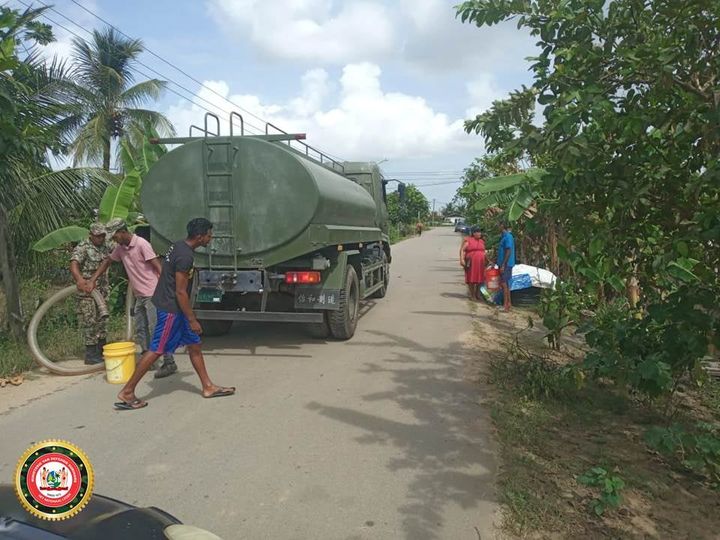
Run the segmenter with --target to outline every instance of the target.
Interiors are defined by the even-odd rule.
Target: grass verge
[[[58,362],[69,358],[82,358],[85,350],[77,319],[75,298],[71,297],[51,308],[41,323],[38,334],[39,345],[48,358]],[[12,340],[7,335],[0,333],[0,378],[9,377],[32,369],[35,363],[26,342]],[[29,280],[22,284],[22,301],[26,311],[27,322],[39,305],[63,286],[51,286],[47,283],[34,280]],[[113,341],[123,337],[124,325],[124,316],[120,313],[115,313],[108,322],[109,340]],[[4,307],[2,298],[0,298],[0,308]]]
[[[720,511],[720,491],[708,479],[692,472],[678,460],[660,455],[645,443],[644,433],[652,426],[668,425],[669,420],[653,409],[604,385],[589,382],[578,390],[576,372],[536,354],[519,355],[517,344],[489,365],[488,375],[493,419],[500,445],[501,467],[498,482],[498,491],[503,510],[502,529],[507,536],[516,538],[716,538]],[[688,424],[699,421],[716,422],[720,417],[720,383],[711,381],[700,391],[688,390],[673,422]],[[600,472],[602,477],[594,486],[582,482],[591,471]],[[619,480],[611,490],[607,484]]]

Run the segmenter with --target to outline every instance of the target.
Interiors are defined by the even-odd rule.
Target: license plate
[[[304,287],[302,288],[297,288],[295,292],[295,307],[305,309],[327,309],[334,310],[339,309],[340,290],[318,288],[312,287]]]
[[[199,288],[197,296],[197,301],[204,303],[221,303],[224,293],[223,289],[211,288]]]

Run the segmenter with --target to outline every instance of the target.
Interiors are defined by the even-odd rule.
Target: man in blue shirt
[[[497,263],[501,274],[500,278],[503,295],[503,303],[504,311],[509,312],[511,308],[511,299],[509,283],[512,276],[512,269],[515,264],[515,245],[514,238],[511,231],[511,227],[505,223],[501,223],[501,238],[498,251]]]

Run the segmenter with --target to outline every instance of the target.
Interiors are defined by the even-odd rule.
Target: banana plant
[[[530,218],[534,216],[537,210],[536,200],[539,194],[537,187],[546,171],[535,168],[519,173],[482,179],[472,183],[465,188],[465,194],[474,194],[480,198],[474,203],[473,208],[478,211],[493,207],[500,207],[507,210],[509,221],[516,221],[523,215]]]
[[[124,172],[122,179],[117,185],[111,185],[107,187],[101,199],[98,209],[98,220],[105,223],[114,218],[121,218],[132,224],[138,222],[141,216],[139,209],[139,194],[143,179],[153,164],[168,151],[164,146],[151,144],[149,139],[158,136],[152,130],[143,141],[139,148],[135,148],[126,140],[121,141],[120,158]],[[67,243],[76,243],[88,237],[89,229],[73,225],[54,230],[46,235],[32,246],[33,251],[43,252],[58,248]]]

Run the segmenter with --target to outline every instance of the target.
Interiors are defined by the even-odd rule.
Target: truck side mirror
[[[406,200],[406,185],[403,183],[398,183],[398,189],[397,189],[399,197],[399,201],[402,205]]]

